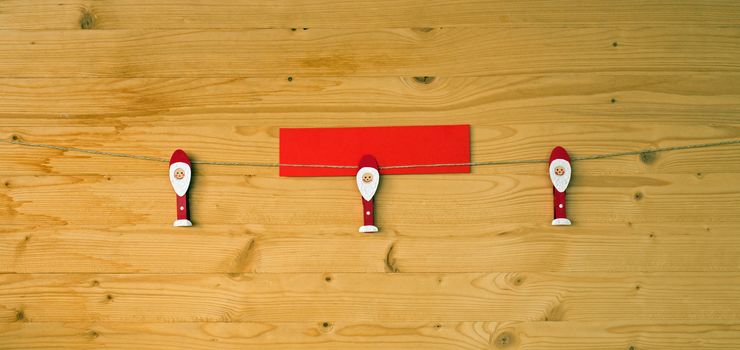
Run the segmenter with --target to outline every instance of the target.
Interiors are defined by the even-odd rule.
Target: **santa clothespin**
[[[553,185],[554,205],[554,219],[551,225],[571,225],[570,220],[566,216],[566,196],[565,192],[571,178],[572,172],[570,158],[568,154],[564,148],[557,146],[551,152],[549,167],[549,175]]]
[[[177,220],[172,224],[176,227],[181,227],[192,226],[192,222],[188,219],[187,196],[187,192],[191,179],[192,170],[190,161],[185,152],[178,148],[172,155],[170,160],[169,173],[170,180],[177,197]]]
[[[370,232],[378,232],[378,228],[374,224],[374,211],[373,198],[378,187],[379,183],[379,168],[377,160],[371,155],[364,155],[359,162],[359,169],[356,175],[356,179],[359,191],[360,191],[363,207],[363,219],[364,225],[359,228],[359,232],[367,233]]]

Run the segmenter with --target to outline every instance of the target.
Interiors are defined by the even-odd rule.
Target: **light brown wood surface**
[[[299,78],[330,75],[371,76],[426,76],[433,75],[456,76],[482,76],[552,72],[565,74],[600,71],[621,72],[665,71],[686,73],[710,71],[734,73],[740,72],[740,64],[736,59],[740,54],[740,28],[736,26],[706,26],[699,32],[693,27],[678,26],[590,27],[575,28],[542,26],[497,28],[483,27],[452,27],[425,29],[412,28],[370,29],[312,29],[299,32],[286,29],[190,30],[5,30],[0,46],[0,75],[7,77],[210,77],[295,76]]]
[[[530,321],[526,322],[388,322],[381,323],[343,322],[295,322],[291,323],[243,322],[239,323],[205,322],[172,323],[88,322],[11,323],[0,326],[0,333],[9,341],[5,344],[11,348],[95,349],[103,347],[111,349],[284,349],[288,348],[313,349],[476,349],[621,349],[658,348],[688,350],[700,348],[735,350],[740,324],[728,322],[701,323],[697,322],[573,322],[569,321],[553,322]]]
[[[551,227],[551,190],[544,163],[474,168],[471,174],[385,176],[377,198],[378,235],[356,233],[361,214],[354,181],[348,178],[280,178],[274,168],[195,165],[190,205],[195,228],[172,228],[175,201],[163,163],[22,146],[16,141],[168,158],[175,148],[184,148],[194,160],[277,163],[279,127],[471,124],[473,161],[545,159],[556,144],[578,156],[740,139],[740,5],[734,1],[423,1],[196,1],[0,0],[0,237],[0,349],[615,349],[739,349],[740,339],[740,144],[576,162],[568,198],[571,227]]]
[[[160,0],[121,0],[113,2],[96,0],[71,0],[67,1],[37,0],[32,2],[20,0],[6,0],[0,3],[0,29],[77,29],[82,28],[109,29],[218,29],[275,28],[303,30],[313,28],[366,28],[370,27],[403,28],[449,26],[461,27],[482,26],[542,25],[563,26],[642,25],[666,24],[691,25],[740,25],[736,12],[740,9],[736,2],[729,0],[686,2],[676,4],[653,0],[649,1],[631,0],[608,3],[596,0],[580,1],[537,0],[520,2],[452,0],[431,0],[422,2],[411,0],[290,0],[283,1],[257,0],[252,1],[224,0],[216,4],[190,0],[175,2]]]

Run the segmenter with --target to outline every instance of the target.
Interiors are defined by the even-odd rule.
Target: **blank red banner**
[[[330,165],[356,166],[363,155],[371,154],[378,160],[381,174],[421,174],[444,173],[470,173],[470,165],[425,166],[408,168],[386,168],[395,166],[416,165],[457,164],[470,163],[470,125],[442,125],[438,126],[401,126],[379,127],[325,128],[280,128],[280,176],[355,176],[357,167],[345,168],[328,168],[299,166],[304,165]]]

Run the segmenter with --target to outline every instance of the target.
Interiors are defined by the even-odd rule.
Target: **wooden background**
[[[169,184],[166,164],[19,146],[0,142],[0,349],[525,349],[739,349],[740,337],[740,145],[578,162],[568,196],[572,227],[551,227],[551,189],[544,165],[478,167],[470,174],[387,176],[377,198],[379,234],[357,234],[361,209],[354,181],[348,178],[279,178],[275,169],[198,166],[190,193],[194,228],[173,228],[175,198]],[[298,0],[206,1],[120,0],[4,0],[0,2],[0,138],[168,158],[175,147],[185,148],[194,160],[276,162],[279,127],[471,124],[473,160],[545,159],[554,145],[564,145],[574,156],[740,138],[740,4],[736,1],[586,1]]]

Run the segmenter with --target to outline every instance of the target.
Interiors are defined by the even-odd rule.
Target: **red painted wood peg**
[[[373,198],[378,188],[380,178],[378,162],[373,155],[364,155],[360,160],[356,176],[356,180],[361,196],[363,211],[363,226],[359,227],[359,232],[365,233],[378,232],[379,228],[374,225],[374,202]]]
[[[187,200],[187,192],[190,184],[192,172],[191,167],[191,163],[186,153],[182,149],[177,149],[172,155],[169,164],[169,174],[170,180],[177,197],[177,219],[172,225],[176,227],[185,227],[192,226],[192,222],[189,220]]]
[[[567,152],[563,147],[557,146],[552,150],[549,165],[549,175],[553,185],[554,205],[554,218],[551,225],[571,225],[571,221],[566,217],[566,189],[571,179],[572,171],[570,158]]]

